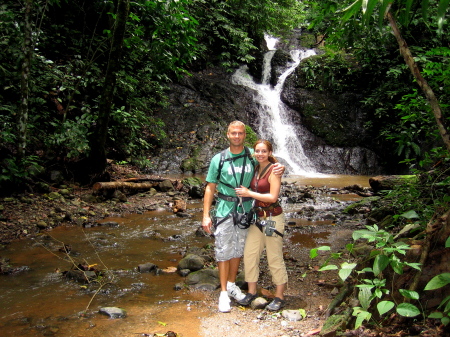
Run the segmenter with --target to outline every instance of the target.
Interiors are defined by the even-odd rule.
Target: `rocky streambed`
[[[20,321],[2,318],[0,324],[8,332],[8,327],[20,325],[21,334],[38,331],[47,334],[78,330],[80,317],[90,328],[90,332],[103,330],[102,335],[121,336],[141,331],[149,335],[173,330],[185,336],[204,336],[212,334],[235,336],[240,333],[264,336],[299,336],[321,328],[328,304],[339,290],[340,285],[335,273],[325,273],[317,271],[325,256],[312,261],[309,256],[310,249],[322,245],[328,245],[334,250],[341,250],[350,242],[352,230],[362,227],[370,211],[370,205],[349,206],[371,194],[371,189],[357,185],[335,188],[307,186],[296,182],[283,182],[282,201],[287,215],[285,257],[289,275],[289,287],[286,293],[288,301],[287,309],[305,309],[306,316],[300,321],[291,321],[280,314],[271,314],[259,309],[241,308],[233,304],[232,314],[222,315],[217,314],[217,280],[214,269],[213,240],[200,230],[200,222],[202,187],[177,180],[163,180],[147,191],[119,191],[103,193],[68,185],[53,187],[46,193],[29,193],[3,198],[1,228],[3,252],[7,252],[10,244],[31,239],[38,243],[39,249],[44,245],[52,253],[71,257],[77,262],[81,247],[69,247],[52,239],[57,228],[80,228],[87,232],[89,240],[101,252],[104,247],[113,250],[112,256],[122,254],[120,236],[113,231],[115,226],[122,226],[137,214],[144,216],[147,222],[143,227],[129,227],[130,236],[135,235],[149,244],[138,250],[124,253],[129,262],[105,263],[112,266],[107,272],[100,266],[91,266],[87,263],[78,264],[78,268],[61,269],[44,276],[64,285],[68,293],[82,293],[76,296],[97,296],[87,311],[82,307],[72,309],[73,315],[62,309],[60,320],[65,323],[55,322],[55,314],[49,311],[46,318],[23,316]],[[29,267],[21,260],[15,260],[15,254],[7,254],[9,258],[2,258],[2,282],[8,282],[33,273],[34,266]],[[263,261],[259,286],[259,293],[263,299],[269,300],[273,290],[269,273]],[[98,317],[106,317],[109,309],[117,317],[114,329]],[[195,272],[209,270],[209,282],[195,280]],[[150,325],[147,318],[162,315],[170,330],[153,319]],[[120,303],[127,315],[117,315],[116,303]],[[104,283],[86,282],[85,275],[94,280],[102,279]],[[186,263],[186,259],[193,256],[197,263]],[[154,255],[148,254],[147,249],[159,251]],[[142,302],[142,294],[152,297]],[[241,275],[238,283],[245,289]],[[181,233],[177,232],[178,226],[184,226]],[[150,296],[146,291],[149,287],[153,289]],[[181,313],[170,316],[169,311]],[[114,252],[114,245],[118,243],[119,248]],[[141,321],[146,316],[147,326]],[[85,331],[77,335],[89,335]]]

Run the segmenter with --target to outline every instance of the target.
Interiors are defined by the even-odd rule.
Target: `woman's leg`
[[[243,259],[244,263],[245,279],[248,284],[250,293],[256,294],[256,284],[258,279],[259,273],[259,266],[261,254],[264,248],[264,236],[256,225],[251,225],[249,229],[245,245],[244,252],[244,257]]]
[[[272,277],[272,279],[276,286],[276,292],[275,296],[283,300],[288,278],[283,256],[283,238],[275,234],[272,236],[265,236],[267,257],[269,267]],[[283,213],[279,215],[272,218],[272,220],[276,222],[275,228],[281,233],[284,233],[285,218]]]

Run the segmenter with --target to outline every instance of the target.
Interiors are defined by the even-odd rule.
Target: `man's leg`
[[[218,261],[219,277],[221,286],[221,290],[219,298],[219,311],[222,312],[229,312],[231,311],[230,300],[227,290],[227,284],[228,276],[230,268],[230,260],[226,260],[228,261]]]
[[[232,260],[229,260],[225,261],[218,261],[219,277],[221,287],[221,291],[225,291],[228,289],[226,288],[229,275],[230,267],[230,261]]]
[[[241,258],[232,258],[232,259],[225,261],[218,261],[219,276],[221,288],[222,292],[227,290],[227,283],[228,281],[234,283],[235,283],[237,276]]]
[[[228,277],[227,281],[234,283],[235,283],[238,272],[239,267],[241,259],[242,258],[232,258],[229,262],[229,268]]]

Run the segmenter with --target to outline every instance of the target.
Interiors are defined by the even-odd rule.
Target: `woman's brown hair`
[[[256,141],[253,147],[255,149],[258,144],[263,144],[267,147],[268,151],[273,153],[273,147],[271,143],[267,140],[263,139],[260,139]],[[278,161],[273,155],[269,155],[268,160],[272,163],[277,163]]]

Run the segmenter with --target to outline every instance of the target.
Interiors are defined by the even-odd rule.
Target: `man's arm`
[[[211,235],[212,221],[210,216],[210,212],[212,204],[214,199],[214,195],[216,190],[216,184],[214,183],[208,182],[208,183],[205,188],[205,191],[203,205],[203,213],[202,226],[205,231]]]

